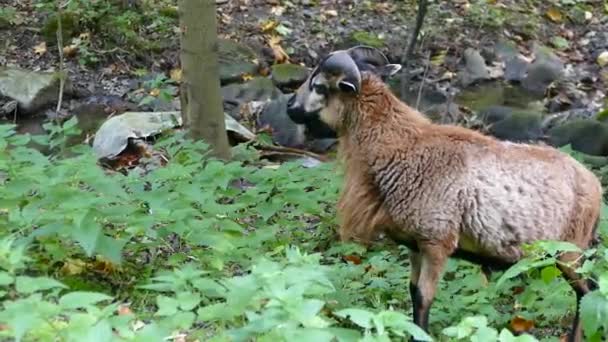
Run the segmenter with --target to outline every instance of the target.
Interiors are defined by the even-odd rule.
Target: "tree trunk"
[[[183,75],[183,83],[181,90],[185,92],[182,96],[182,116],[184,125],[193,139],[201,139],[210,145],[212,155],[225,160],[230,159],[230,148],[226,131],[220,85],[219,74],[217,31],[215,0],[180,0],[179,5],[180,12],[181,48],[181,63]]]

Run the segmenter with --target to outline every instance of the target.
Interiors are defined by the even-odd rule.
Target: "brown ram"
[[[382,79],[399,71],[400,65],[390,64],[384,55],[376,49],[359,46],[350,49],[331,53],[321,62],[288,102],[288,114],[297,124],[318,118],[336,130],[345,170],[345,181],[338,206],[341,223],[339,231],[341,239],[370,243],[380,232],[409,248],[411,265],[410,294],[413,301],[413,321],[428,332],[428,315],[443,268],[449,257],[459,257],[487,267],[508,267],[522,258],[522,245],[539,240],[558,240],[571,242],[583,249],[588,248],[595,240],[600,211],[602,189],[599,181],[589,170],[568,155],[550,147],[504,142],[463,127],[436,124],[398,99]],[[590,290],[590,282],[579,277],[572,268],[559,264],[564,276],[570,281],[577,295],[577,311],[569,341],[581,341],[582,333],[578,310],[579,299]],[[572,252],[559,257],[565,262],[578,260],[580,255]]]

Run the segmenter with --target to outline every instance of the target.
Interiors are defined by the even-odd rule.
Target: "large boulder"
[[[575,119],[551,128],[547,133],[547,139],[550,144],[557,147],[564,146],[570,144],[572,148],[577,151],[596,156],[608,156],[608,124],[596,120],[588,119]]]
[[[218,39],[218,55],[220,79],[222,85],[235,82],[240,82],[245,75],[254,75],[258,74],[258,63],[257,65],[258,56],[255,51],[247,46],[228,39]]]
[[[479,113],[479,117],[483,123],[488,127],[488,133],[498,139],[515,142],[525,142],[536,141],[543,137],[542,124],[542,115],[538,112],[505,106],[491,106]]]
[[[535,60],[527,68],[527,75],[522,79],[521,83],[524,88],[532,93],[540,95],[544,94],[546,90],[553,82],[558,80],[563,76],[564,70],[564,64],[559,57],[552,53],[550,49],[536,44],[534,47]]]
[[[126,113],[112,117],[102,124],[95,136],[93,143],[93,149],[99,159],[106,158],[111,159],[117,156],[127,147],[129,140],[133,138],[138,139],[145,138],[160,133],[165,130],[181,125],[182,121],[180,112],[126,112]]]
[[[270,128],[274,142],[280,145],[290,147],[302,147],[306,139],[305,132],[305,126],[294,123],[287,114],[287,102],[291,95],[283,95],[279,98],[268,102],[264,107],[260,114],[256,125],[261,128],[264,127]]]
[[[58,98],[60,84],[61,74],[57,72],[36,72],[15,68],[0,67],[0,95],[16,100],[18,102],[19,110],[23,112],[32,112],[45,107],[55,102]],[[66,76],[64,88],[64,94],[68,94],[72,92],[72,88],[70,80]]]
[[[465,87],[472,85],[480,81],[490,79],[490,73],[487,67],[484,59],[481,55],[479,51],[471,48],[467,48],[464,53],[465,68],[458,74],[458,78],[461,85]]]
[[[224,104],[224,110],[239,121],[240,117],[239,112],[242,105],[252,101],[265,101],[279,98],[282,94],[280,90],[276,87],[271,79],[263,77],[256,77],[249,81],[239,84],[232,84],[222,87],[221,91],[222,93]]]
[[[271,67],[271,77],[273,81],[278,87],[285,88],[296,88],[307,79],[309,72],[307,68],[303,66],[296,64],[276,64]]]

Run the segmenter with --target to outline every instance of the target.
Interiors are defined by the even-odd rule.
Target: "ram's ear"
[[[381,66],[377,67],[376,72],[383,78],[389,78],[393,76],[397,73],[402,69],[402,65],[400,64],[388,64]]]
[[[358,70],[357,71],[344,75],[337,79],[337,88],[341,91],[347,93],[352,93],[356,94],[360,92],[361,80]]]
[[[338,82],[338,87],[342,92],[351,93],[358,93],[359,91],[359,87],[355,84],[351,82],[344,80],[342,80]]]

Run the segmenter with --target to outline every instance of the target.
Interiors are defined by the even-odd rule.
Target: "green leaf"
[[[200,294],[196,293],[188,292],[181,292],[177,294],[177,300],[181,309],[187,311],[193,310],[200,302],[201,298]]]
[[[548,258],[546,259],[537,261],[530,259],[522,259],[505,271],[501,277],[498,280],[495,286],[497,289],[501,287],[506,280],[516,277],[520,274],[536,268],[542,267],[555,264],[555,258]]]
[[[14,281],[14,277],[8,273],[3,271],[1,271],[0,274],[0,286],[6,286],[12,284]]]
[[[108,300],[112,299],[113,297],[100,293],[94,292],[78,291],[69,293],[61,297],[59,301],[59,305],[65,309],[70,309],[83,308],[101,301]]]
[[[608,272],[605,272],[600,275],[598,280],[599,290],[605,297],[608,297]]]
[[[158,295],[157,298],[157,302],[158,310],[155,315],[160,316],[171,316],[177,314],[178,310],[179,303],[176,299],[162,295]]]
[[[596,290],[588,293],[581,299],[580,306],[580,312],[583,328],[586,334],[590,336],[593,335],[603,326],[606,331],[608,331],[608,299],[600,292]]]
[[[559,276],[561,275],[561,272],[556,266],[552,265],[546,267],[541,270],[541,277],[543,281],[547,284],[551,283],[553,281]]]
[[[104,235],[100,235],[97,242],[96,251],[98,253],[112,262],[116,264],[122,264],[122,252],[123,248],[127,241],[128,240],[120,240],[109,237]]]
[[[67,288],[67,286],[60,282],[54,279],[46,277],[37,277],[21,276],[17,276],[15,284],[17,292],[26,294],[55,288]]]
[[[560,50],[563,50],[569,48],[569,42],[564,38],[560,36],[556,36],[551,39],[551,44],[556,48]]]
[[[363,328],[368,329],[372,328],[372,319],[374,318],[375,314],[365,310],[353,308],[348,309],[344,309],[336,312],[335,313],[338,317],[347,318],[359,326]]]
[[[92,256],[96,249],[99,240],[102,235],[102,227],[96,219],[98,211],[89,209],[77,225],[71,232],[72,238],[80,244],[88,257]]]
[[[563,241],[556,241],[546,240],[544,241],[539,241],[535,244],[551,256],[555,256],[560,252],[583,252],[579,247],[572,243]]]

